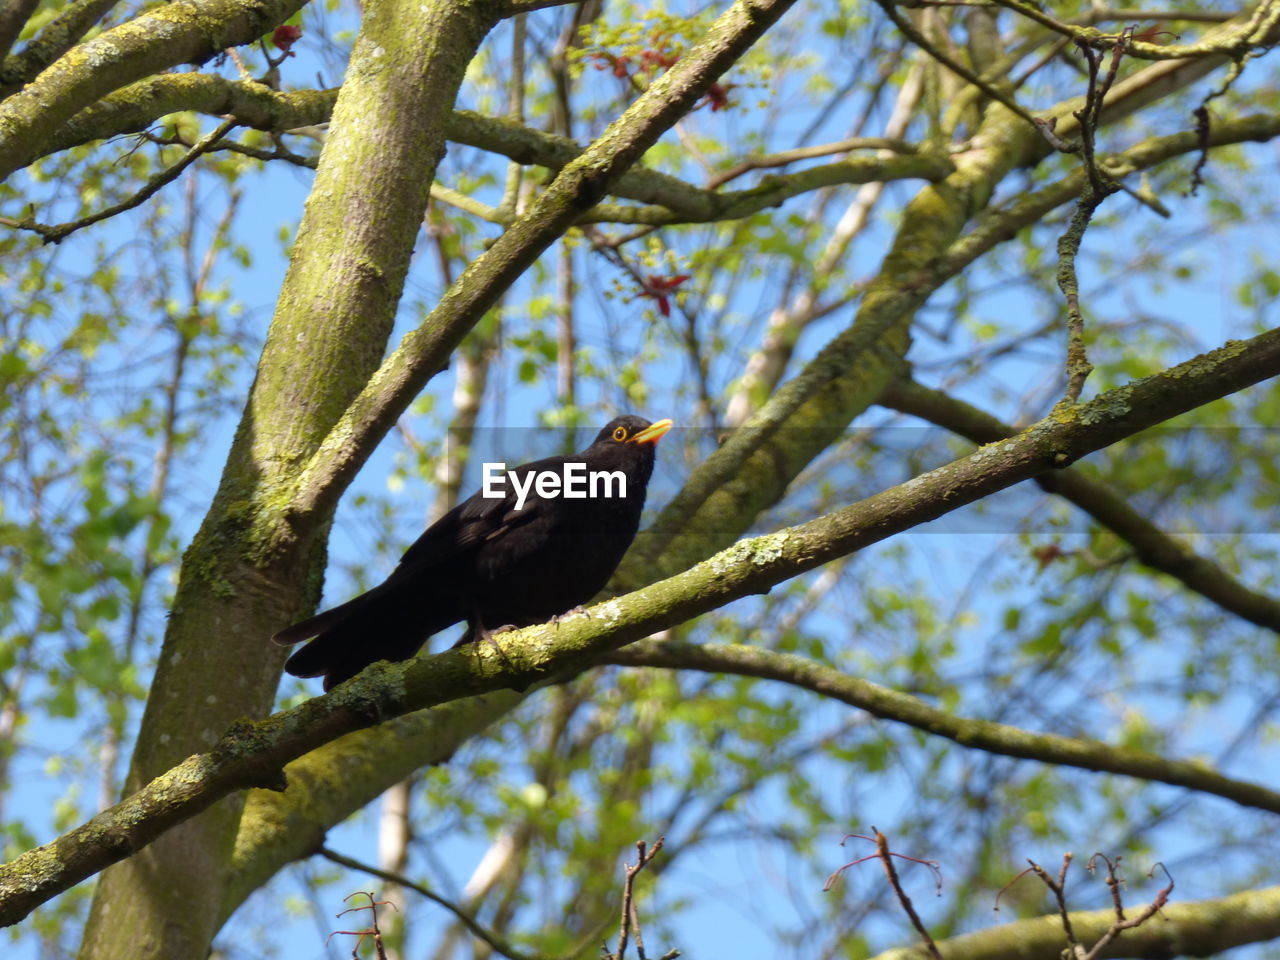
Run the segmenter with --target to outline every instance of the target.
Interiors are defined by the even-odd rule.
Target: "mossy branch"
[[[25,164],[75,114],[109,94],[144,77],[186,62],[202,62],[224,49],[255,40],[301,8],[306,0],[189,0],[185,3],[164,5],[152,9],[71,49],[16,93],[0,103],[0,181]]]
[[[0,97],[6,96],[33,79],[50,64],[72,47],[117,4],[120,0],[82,0],[74,3],[40,30],[25,46],[21,53],[9,55],[9,46],[4,47],[5,55],[0,70]]]
[[[881,718],[906,725],[987,753],[1156,781],[1226,798],[1244,806],[1280,814],[1280,793],[1254,783],[1228,778],[1205,764],[1169,759],[1147,751],[1111,746],[1101,742],[1036,732],[987,720],[958,716],[916,698],[795,655],[736,644],[696,644],[645,640],[606,655],[602,662],[627,666],[644,666],[749,676],[782,682],[835,699]]]
[[[237,81],[206,73],[157,76],[135,83],[77,114],[37,151],[30,151],[23,162],[92,141],[142,131],[166,115],[187,110],[234,119],[239,125],[278,133],[329,121],[337,90],[279,92],[257,82]],[[766,177],[752,189],[729,191],[701,188],[658,171],[635,167],[621,174],[607,191],[615,196],[649,205],[641,207],[596,207],[581,214],[579,221],[660,224],[707,222],[737,218],[779,204],[798,194],[828,186],[910,178],[938,180],[952,173],[955,164],[946,156],[921,154],[904,143],[900,156],[853,158],[820,165],[791,174]],[[583,148],[568,138],[535,130],[508,119],[490,118],[468,111],[454,111],[445,123],[447,140],[509,157],[514,161],[559,171],[583,156]]]
[[[1167,44],[1144,41],[1134,41],[1126,46],[1126,51],[1136,58],[1154,61],[1238,56],[1260,45],[1274,41],[1274,35],[1280,13],[1280,8],[1266,0],[1256,4],[1248,15],[1242,15],[1210,32],[1199,42],[1188,44]],[[1120,41],[1120,34],[1105,32],[1094,27],[1071,24],[1058,19],[1023,0],[994,0],[992,1],[1078,43],[1100,50],[1113,49]]]
[[[1280,886],[1239,893],[1218,899],[1166,904],[1158,918],[1136,929],[1126,930],[1123,937],[1109,944],[1099,955],[1103,958],[1134,957],[1170,958],[1179,956],[1208,957],[1237,946],[1269,940],[1280,936]],[[1064,943],[1062,917],[1057,913],[1018,921],[936,942],[945,960],[1062,960]],[[1100,937],[1115,923],[1114,909],[1070,912],[1071,925],[1078,937],[1088,941]],[[877,955],[871,960],[928,960],[928,954],[920,948],[896,948]]]
[[[251,895],[288,863],[310,856],[324,839],[328,830],[374,801],[388,786],[405,778],[424,766],[446,762],[461,745],[508,715],[528,695],[505,690],[409,713],[374,727],[349,734],[302,756],[285,766],[288,791],[254,789],[248,792],[218,918],[221,924]]]
[[[691,209],[688,204],[683,211],[666,206],[652,205],[638,207],[604,204],[594,207],[580,218],[581,223],[603,222],[658,226],[682,223],[695,223],[744,218],[763,209],[779,206],[791,197],[832,186],[917,178],[932,181],[941,180],[954,171],[955,165],[949,158],[935,154],[916,153],[895,156],[853,158],[820,165],[798,172],[764,177],[756,187],[735,191],[699,191],[699,209]]]
[[[1061,409],[1023,432],[820,519],[741,542],[682,573],[625,596],[596,605],[589,613],[504,634],[502,655],[479,644],[399,664],[379,663],[327,694],[263,720],[236,724],[209,752],[194,755],[75,830],[0,867],[0,925],[18,922],[33,908],[112,863],[124,859],[226,795],[253,786],[284,789],[284,765],[338,737],[426,707],[512,687],[522,688],[585,667],[610,651],[751,594],[765,593],[778,583],[1029,478],[1045,473],[1148,427],[1280,373],[1280,329],[1243,341],[1229,341],[1223,347],[1074,407]]]

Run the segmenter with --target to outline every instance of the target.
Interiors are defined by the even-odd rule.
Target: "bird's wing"
[[[522,527],[544,516],[548,502],[537,495],[531,487],[521,508],[517,509],[518,498],[512,483],[503,484],[504,495],[484,498],[482,490],[456,507],[425,531],[403,556],[393,576],[448,562],[461,554],[482,544],[505,536],[510,530]],[[521,477],[544,470],[559,470],[565,461],[565,457],[552,457],[519,466],[507,472]]]

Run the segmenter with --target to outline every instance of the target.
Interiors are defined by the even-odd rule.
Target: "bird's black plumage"
[[[655,424],[634,415],[613,419],[581,454],[542,459],[509,470],[498,497],[471,496],[429,527],[405,553],[396,569],[382,584],[341,605],[276,633],[272,640],[285,645],[315,638],[288,659],[285,670],[300,677],[323,676],[326,690],[378,660],[402,660],[413,656],[429,636],[463,619],[486,630],[503,625],[523,626],[544,621],[589,600],[604,587],[636,535],[655,456],[655,444],[671,425],[669,420]],[[541,496],[531,485],[520,510],[514,475],[523,489],[530,474],[552,471],[561,475],[567,463],[582,463],[586,472],[617,471],[625,478],[625,496],[615,478],[611,496],[576,498]]]

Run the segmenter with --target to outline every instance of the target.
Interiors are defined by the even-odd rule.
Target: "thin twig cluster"
[[[912,924],[921,936],[930,955],[937,960],[943,960],[940,951],[901,884],[893,858],[922,864],[929,868],[935,879],[935,892],[940,896],[942,881],[940,866],[937,861],[923,859],[890,851],[887,836],[873,826],[873,836],[853,834],[844,836],[841,841],[842,847],[850,838],[863,840],[876,844],[875,852],[846,863],[831,874],[824,884],[823,891],[829,891],[839,880],[843,873],[851,867],[873,859],[880,860],[890,885]]]
[[[377,917],[377,907],[382,906],[396,906],[389,900],[377,900],[372,892],[358,891],[344,898],[344,902],[350,902],[353,898],[362,896],[368,898],[369,904],[351,907],[337,914],[339,918],[349,914],[367,910],[371,913],[369,926],[360,930],[340,930],[332,932],[326,940],[326,946],[333,936],[354,936],[358,938],[351,952],[352,960],[358,960],[360,949],[367,938],[372,940],[377,960],[387,960],[387,955]]]
[[[1103,950],[1124,931],[1136,928],[1145,923],[1165,906],[1174,888],[1174,881],[1162,863],[1155,864],[1147,876],[1153,876],[1157,868],[1164,872],[1169,881],[1141,911],[1131,917],[1126,916],[1121,890],[1124,880],[1118,875],[1122,857],[1116,856],[1114,860],[1101,853],[1096,853],[1087,861],[1086,868],[1091,874],[1096,872],[1100,860],[1105,866],[1105,881],[1110,891],[1115,918],[1112,924],[1092,946],[1087,948],[1081,943],[1072,924],[1065,896],[1066,877],[1074,855],[1065,853],[1056,879],[1034,861],[1028,859],[1029,867],[1017,875],[1001,892],[1002,893],[1024,876],[1032,872],[1042,881],[1054,896],[1059,911],[1068,948],[1064,955],[1072,960],[1098,960]],[[995,909],[999,910],[998,895]]]

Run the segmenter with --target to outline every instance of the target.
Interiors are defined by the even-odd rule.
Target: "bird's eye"
[[[613,439],[618,442],[626,441],[627,436],[627,428],[620,426],[613,431]]]

